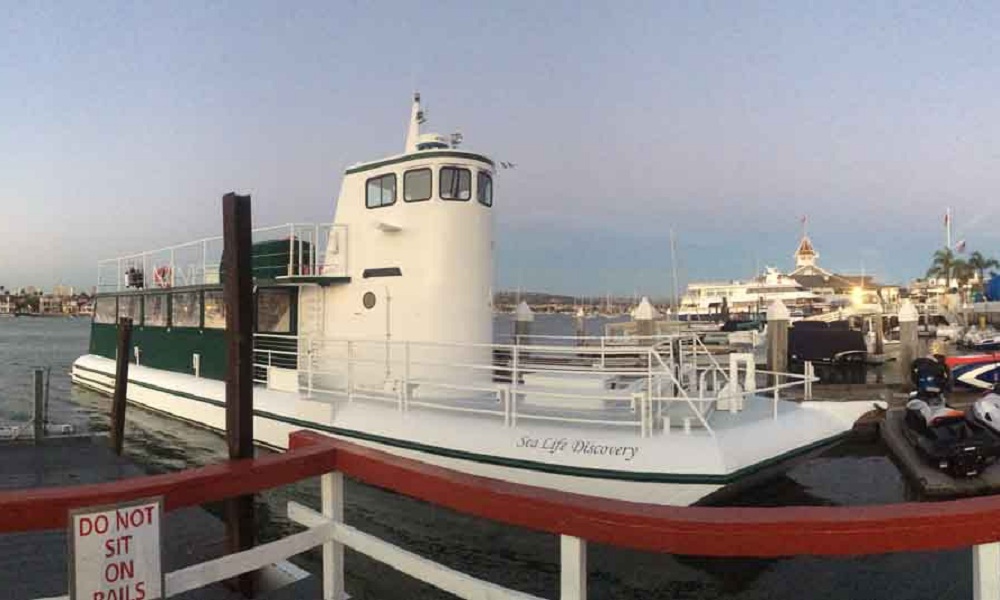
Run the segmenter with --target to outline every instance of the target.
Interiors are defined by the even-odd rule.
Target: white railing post
[[[202,280],[201,284],[208,284],[207,271],[207,253],[208,239],[202,241]]]
[[[123,273],[122,260],[119,258],[117,261],[117,287],[116,291],[122,291],[122,279]]]
[[[312,340],[309,340],[306,345],[307,375],[307,398],[313,398],[313,344]]]
[[[804,392],[804,400],[812,400],[813,394],[813,386],[814,368],[811,361],[805,361],[804,368],[805,379]]]
[[[302,276],[304,273],[303,265],[304,267],[304,234],[298,238],[298,249],[297,266],[298,270],[297,275]]]
[[[511,387],[508,385],[500,389],[504,405],[504,416],[505,426],[509,427],[513,426],[512,415],[513,417],[513,407]]]
[[[295,252],[294,224],[289,224],[289,248],[288,269],[287,276],[291,276],[294,274],[293,271]]]
[[[354,349],[352,341],[346,341],[347,367],[346,379],[347,397],[348,402],[351,402],[353,398],[353,359]]]
[[[341,600],[345,599],[344,586],[344,553],[342,544],[334,541],[323,543],[322,557],[323,563],[323,600]],[[343,523],[344,500],[343,496],[344,486],[343,474],[339,472],[333,472],[321,476],[321,507],[323,516],[335,523]]]
[[[518,390],[519,368],[519,346],[515,344],[513,347],[511,376],[511,425],[516,427],[516,407]]]
[[[561,575],[560,580],[560,600],[587,600],[587,559],[586,555],[587,545],[585,540],[567,535],[560,535],[560,544]]]
[[[1000,541],[973,546],[973,600],[995,600],[1000,599]]]
[[[408,408],[410,389],[410,369],[411,365],[410,352],[410,341],[404,341],[404,372],[403,387],[402,408],[404,412],[409,409]]]
[[[311,261],[310,272],[311,275],[319,275],[318,258],[317,259],[320,236],[320,228],[317,223],[314,227],[314,238],[311,250],[310,263]]]
[[[601,358],[600,363],[600,367],[603,371],[606,367],[606,348],[605,344],[606,344],[605,336],[601,336],[600,341],[600,353],[601,351],[600,358]]]
[[[773,392],[772,413],[772,418],[776,420],[778,417],[778,406],[780,393],[779,389],[781,384],[781,375],[775,375],[775,384]]]

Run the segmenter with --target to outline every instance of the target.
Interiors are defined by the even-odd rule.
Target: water
[[[663,598],[756,600],[761,599],[843,599],[892,597],[896,599],[971,598],[971,552],[967,549],[945,552],[898,554],[837,559],[803,557],[784,559],[713,559],[653,554],[591,544],[588,556],[591,598],[635,599]],[[417,553],[491,581],[548,598],[558,597],[558,541],[556,537],[465,516],[348,480],[346,491],[346,519],[350,524]],[[72,361],[86,350],[90,324],[85,320],[0,318],[0,422],[30,419],[32,365],[51,366],[51,420],[71,424],[84,431],[107,431],[110,400],[95,393],[70,386],[68,374]],[[899,502],[916,497],[878,443],[861,441],[841,444],[793,468],[784,476],[743,494],[732,503],[753,506],[806,505],[853,505]],[[126,453],[149,472],[170,471],[224,460],[226,447],[219,435],[130,407],[126,427]],[[348,590],[355,599],[442,599],[451,597],[357,554],[347,552]],[[318,487],[314,481],[263,494],[258,504],[263,539],[273,539],[295,529],[281,515],[289,498],[318,507]],[[573,318],[559,315],[537,315],[534,331],[540,334],[573,334]],[[313,552],[297,559],[304,567],[316,570],[319,553]],[[497,331],[510,331],[510,318],[498,317]],[[597,332],[600,322],[588,319],[588,332]]]

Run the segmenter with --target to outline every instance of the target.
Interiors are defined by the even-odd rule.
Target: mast
[[[678,292],[678,281],[676,255],[676,241],[673,227],[670,231],[671,259],[674,301],[675,315],[679,315],[679,306],[680,300]]]
[[[406,142],[405,153],[409,153],[416,152],[418,142],[420,135],[420,126],[425,120],[423,111],[420,105],[420,96],[419,92],[414,92],[413,101],[411,109],[411,113]]]

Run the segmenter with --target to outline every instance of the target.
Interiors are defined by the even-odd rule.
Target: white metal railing
[[[330,402],[368,401],[396,406],[401,413],[416,409],[482,415],[500,420],[510,428],[527,421],[568,423],[634,429],[644,438],[680,426],[688,433],[693,424],[712,435],[711,412],[724,405],[730,411],[742,410],[745,402],[770,402],[776,419],[780,397],[800,387],[802,398],[810,399],[814,377],[810,364],[803,375],[756,370],[751,354],[739,354],[744,365],[730,363],[728,371],[696,336],[659,336],[656,345],[595,344],[577,345],[472,344],[362,339],[337,339],[256,334],[254,357],[255,382],[275,389],[304,393],[307,397]]]
[[[303,531],[246,550],[185,567],[164,575],[164,597],[169,598],[277,564],[317,547],[322,547],[322,587],[324,600],[346,600],[344,569],[344,547],[349,548],[392,567],[396,570],[464,599],[505,598],[528,600],[543,600],[538,597],[479,579],[440,564],[361,531],[344,523],[344,476],[339,471],[320,475],[321,510],[317,511],[296,502],[287,502],[288,519],[307,528]],[[564,586],[561,598],[584,600],[586,596],[586,558],[578,552],[567,555],[566,546],[585,548],[585,541],[563,534],[562,566],[563,582],[568,576],[577,580],[580,587]],[[36,600],[71,600],[68,594]]]
[[[219,236],[98,261],[97,288],[99,292],[121,291],[129,289],[162,288],[220,283],[223,238]],[[343,225],[289,223],[284,225],[253,229],[253,242],[287,242],[287,248],[276,243],[275,252],[272,256],[255,253],[255,276],[267,279],[294,276],[346,276],[349,266],[347,227]]]

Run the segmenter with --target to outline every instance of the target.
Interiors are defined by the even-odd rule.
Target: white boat
[[[721,313],[724,307],[732,314],[746,313],[756,316],[762,316],[764,311],[775,301],[780,301],[792,310],[797,319],[801,319],[804,315],[803,309],[809,309],[822,303],[824,298],[807,289],[791,277],[781,273],[775,268],[767,267],[763,274],[748,281],[704,282],[694,282],[690,283],[681,299],[678,316],[679,320],[696,320]]]
[[[254,430],[257,443],[284,449],[290,432],[307,428],[419,460],[493,478],[604,497],[685,506],[780,466],[846,434],[869,403],[790,402],[766,395],[809,394],[811,383],[800,376],[782,374],[779,388],[767,388],[750,355],[711,356],[694,335],[662,336],[643,344],[595,339],[581,345],[495,345],[492,328],[494,162],[484,155],[456,149],[458,138],[419,133],[423,119],[418,97],[414,100],[404,154],[347,167],[332,225],[293,225],[254,231],[256,304]],[[224,430],[224,315],[219,272],[220,238],[212,238],[101,262],[90,352],[73,363],[72,376],[76,384],[110,394],[114,387],[116,318],[134,318],[128,401],[214,430]]]

